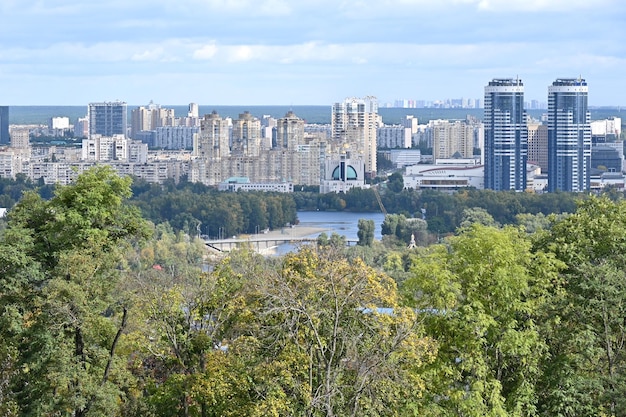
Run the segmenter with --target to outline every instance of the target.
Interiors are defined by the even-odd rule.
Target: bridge
[[[302,237],[293,236],[277,237],[269,237],[261,235],[252,235],[248,237],[239,237],[224,239],[217,239],[211,240],[205,239],[206,246],[219,252],[228,252],[239,247],[247,246],[261,254],[265,254],[271,249],[284,244],[290,244],[295,245],[313,243],[317,242],[317,238],[308,236]],[[348,246],[357,244],[358,239],[350,239],[346,238],[346,243]]]

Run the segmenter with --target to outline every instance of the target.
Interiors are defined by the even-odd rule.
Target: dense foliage
[[[195,236],[202,235],[213,237],[225,237],[242,233],[256,233],[267,228],[274,229],[297,223],[296,205],[291,195],[279,193],[245,192],[231,193],[221,192],[198,183],[182,182],[178,184],[168,183],[164,185],[153,184],[136,180],[133,189],[133,204],[139,207],[145,217],[155,223],[169,222],[173,228]]]
[[[586,197],[567,215],[515,215],[520,226],[504,226],[498,214],[478,205],[462,210],[457,231],[434,242],[420,241],[429,223],[394,214],[386,218],[384,243],[371,240],[371,223],[361,222],[360,246],[347,247],[339,235],[320,236],[318,244],[281,257],[262,257],[243,247],[223,258],[212,258],[201,241],[166,224],[150,225],[130,201],[131,182],[100,166],[80,176],[73,185],[58,188],[48,201],[29,191],[12,210],[0,238],[0,416],[312,416],[620,416],[626,414],[626,324],[626,202],[605,197]],[[201,200],[190,208],[214,203],[184,186],[174,194]],[[410,232],[423,246],[407,248],[404,240]],[[238,194],[227,194],[233,206],[247,201]],[[139,184],[149,196],[159,198],[158,189]],[[459,201],[477,198],[470,190]]]
[[[344,194],[331,193],[323,194],[305,190],[288,194],[255,192],[241,193],[224,193],[198,183],[168,181],[164,184],[151,184],[135,178],[132,188],[133,195],[131,201],[140,208],[144,217],[156,224],[167,222],[175,229],[193,235],[207,235],[213,237],[225,237],[241,233],[254,233],[267,228],[274,229],[297,223],[297,210],[329,211],[380,212],[381,208],[372,189],[353,189]],[[520,216],[527,215],[572,213],[581,195],[572,193],[557,193],[537,194],[468,189],[452,194],[429,190],[420,191],[403,189],[402,177],[396,173],[391,175],[380,191],[383,206],[390,213],[401,214],[408,218],[421,218],[425,215],[428,221],[427,229],[431,234],[442,235],[452,233],[463,224],[468,210],[482,209],[493,218],[496,224],[519,224]],[[37,189],[43,198],[51,198],[54,187],[32,182],[21,176],[16,180],[0,179],[0,207],[12,207],[24,191]],[[619,193],[611,193],[613,198],[619,198]]]

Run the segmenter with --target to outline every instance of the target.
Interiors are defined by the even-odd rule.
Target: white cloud
[[[208,60],[213,58],[218,52],[218,48],[214,41],[206,45],[205,45],[200,48],[195,50],[192,55],[193,59],[202,60]]]
[[[133,54],[131,57],[131,61],[157,61],[164,60],[164,50],[160,47],[156,47],[158,48],[145,50],[142,52]]]
[[[616,0],[596,0],[592,1],[586,0],[475,0],[479,9],[488,11],[509,12],[515,11],[534,12],[559,11],[560,12],[571,12],[575,10],[581,10],[602,7],[607,7]]]

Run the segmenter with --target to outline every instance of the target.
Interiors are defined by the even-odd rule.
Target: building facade
[[[370,96],[363,98],[349,98],[332,106],[332,143],[335,153],[349,151],[352,159],[361,158],[364,163],[366,176],[371,177],[376,176],[377,166],[376,155],[377,135],[377,128],[379,124],[378,109],[378,103],[375,97]]]
[[[485,129],[484,150],[484,184],[486,189],[524,191],[526,186],[527,138],[528,138],[527,117],[524,107],[524,89],[522,80],[509,78],[510,79],[493,79],[485,88],[484,123]]]
[[[471,158],[473,155],[475,136],[475,129],[473,125],[464,120],[448,121],[439,120],[432,125],[433,133],[433,157],[436,159],[444,159],[456,157],[467,158]]]
[[[528,162],[537,164],[541,169],[544,174],[548,171],[548,128],[546,124],[534,123],[528,123]]]
[[[578,192],[590,189],[591,130],[590,123],[590,113],[588,109],[588,87],[586,81],[581,78],[564,78],[555,80],[548,90],[548,191],[557,191]]]
[[[30,145],[30,130],[26,127],[20,127],[16,128],[12,128],[10,132],[11,140],[11,147],[15,149],[28,149]]]
[[[298,117],[292,112],[292,111],[288,111],[284,117],[277,120],[276,125],[276,133],[274,143],[274,148],[290,150],[295,150],[304,143],[304,120]]]
[[[114,102],[90,103],[88,106],[89,132],[89,136],[96,135],[108,136],[119,135],[127,136],[127,106],[126,102],[116,101]]]
[[[410,127],[406,127],[403,125],[386,125],[377,128],[377,149],[411,148],[412,144],[412,131]]]
[[[6,145],[10,143],[9,120],[9,106],[0,106],[0,145]]]

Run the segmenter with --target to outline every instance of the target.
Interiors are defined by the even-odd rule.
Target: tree
[[[387,183],[387,188],[391,191],[395,193],[399,193],[400,192],[404,189],[404,185],[402,173],[400,172],[393,172],[389,177]]]
[[[305,248],[298,253],[287,255],[278,274],[270,274],[258,284],[258,315],[263,322],[259,327],[259,349],[269,363],[266,368],[274,377],[273,396],[279,388],[280,398],[293,398],[295,408],[288,415],[323,416],[366,416],[397,415],[419,407],[419,396],[425,387],[419,371],[432,357],[433,347],[428,338],[422,338],[414,310],[399,306],[395,281],[355,260],[351,263]]]
[[[478,223],[482,224],[486,226],[497,226],[497,224],[493,218],[485,209],[477,207],[472,208],[468,208],[463,210],[462,219],[460,227],[467,227],[474,223]]]
[[[366,246],[371,246],[374,240],[375,225],[373,220],[359,219],[358,222],[358,230],[357,235],[359,240],[357,245]]]
[[[540,404],[541,415],[625,415],[626,403],[622,394],[626,388],[626,326],[624,322],[626,313],[626,201],[613,202],[606,197],[590,197],[580,203],[576,212],[557,221],[537,239],[537,247],[553,252],[555,256],[566,264],[560,280],[558,296],[546,315],[546,334],[550,343],[550,359],[544,363],[544,377],[541,382],[543,395]]]
[[[131,241],[148,237],[147,228],[135,209],[122,203],[130,194],[130,178],[120,178],[110,167],[96,167],[79,176],[75,183],[57,189],[52,200],[44,201],[34,192],[26,194],[10,213],[8,228],[0,241],[0,250],[2,254],[0,304],[3,312],[1,325],[3,341],[16,355],[14,361],[16,371],[10,378],[10,397],[22,415],[53,415],[70,412],[77,417],[93,413],[100,415],[114,415],[127,381],[123,365],[116,356],[116,348],[127,321],[128,310],[121,299],[114,297],[119,275],[118,266],[123,253]]]
[[[542,309],[548,301],[550,284],[556,277],[561,264],[546,254],[532,252],[530,243],[519,230],[510,227],[499,229],[475,223],[462,231],[460,235],[449,239],[449,245],[432,245],[413,259],[412,276],[405,281],[403,289],[409,303],[422,312],[427,334],[437,341],[439,348],[437,358],[430,370],[432,374],[429,395],[431,415],[512,416],[535,416],[539,393],[534,388],[540,376],[540,363],[546,352],[546,344],[539,331],[539,319]]]
[[[133,348],[130,354],[141,357],[141,365],[134,370],[146,395],[140,400],[145,406],[139,415],[145,415],[146,409],[155,416],[235,416],[246,415],[245,409],[252,403],[248,393],[250,389],[250,377],[237,347],[238,327],[246,325],[245,303],[242,296],[250,276],[258,274],[263,263],[258,256],[246,251],[241,251],[216,265],[209,272],[201,273],[199,261],[182,257],[177,259],[177,266],[171,269],[171,276],[169,268],[149,268],[141,267],[142,262],[136,263],[132,276],[132,288],[138,309],[136,329],[131,338]],[[194,244],[181,242],[180,247],[185,252],[194,252]],[[236,264],[245,265],[250,275],[239,274]],[[139,256],[142,260],[147,253],[143,252]]]

